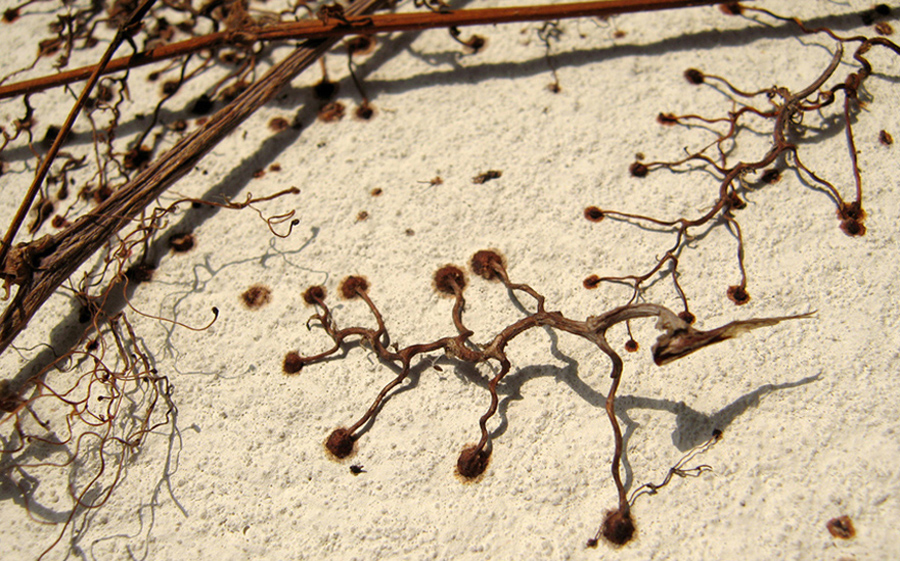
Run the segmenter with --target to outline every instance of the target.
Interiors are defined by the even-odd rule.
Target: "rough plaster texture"
[[[346,357],[308,367],[295,377],[282,375],[281,360],[288,350],[316,353],[331,344],[319,329],[307,330],[302,289],[321,282],[336,296],[339,279],[351,273],[367,275],[394,342],[404,346],[453,333],[449,301],[433,294],[429,277],[440,264],[465,262],[479,248],[498,248],[508,259],[510,276],[546,294],[548,307],[580,320],[626,302],[628,289],[610,284],[589,292],[581,284],[586,276],[645,272],[672,242],[671,236],[609,220],[594,224],[581,216],[588,205],[667,217],[698,213],[714,199],[719,182],[705,171],[630,177],[627,166],[640,151],[649,161],[670,160],[713,139],[702,127],[663,127],[654,120],[660,111],[722,116],[734,105],[721,91],[688,85],[681,73],[690,66],[727,77],[745,90],[779,84],[797,91],[816,78],[831,58],[832,41],[799,35],[790,25],[762,25],[706,7],[593,21],[566,21],[550,53],[563,90],[552,94],[545,50],[532,23],[473,29],[489,39],[484,52],[464,57],[443,30],[387,37],[359,65],[377,114],[372,121],[318,122],[310,88],[319,72],[308,72],[219,146],[166,197],[265,194],[296,185],[302,194],[261,205],[267,216],[296,209],[301,222],[289,239],[275,239],[253,212],[220,212],[203,220],[186,211],[171,220],[170,232],[191,225],[198,243],[192,252],[164,257],[153,281],[138,288],[131,303],[144,312],[195,325],[207,323],[212,305],[222,312],[212,328],[198,333],[129,314],[145,344],[176,388],[177,422],[149,436],[111,500],[67,532],[48,558],[126,559],[493,559],[658,560],[885,559],[900,557],[900,414],[900,345],[897,148],[877,143],[881,128],[900,136],[900,61],[880,51],[871,57],[884,76],[869,81],[870,101],[855,122],[868,216],[866,237],[852,239],[839,231],[832,200],[793,173],[746,196],[749,206],[740,212],[752,301],[738,308],[725,298],[725,288],[738,279],[735,238],[723,226],[713,228],[682,252],[680,281],[702,328],[744,318],[816,311],[815,318],[758,331],[658,369],[648,354],[656,334],[651,322],[633,324],[642,351],[628,355],[618,405],[627,439],[626,479],[630,486],[662,479],[670,466],[719,427],[725,438],[696,461],[714,468],[698,479],[680,479],[634,506],[639,536],[624,548],[584,549],[616,495],[608,472],[613,440],[603,409],[609,363],[595,348],[568,335],[535,330],[508,348],[515,369],[501,385],[492,461],[482,482],[462,485],[453,473],[462,446],[478,439],[477,420],[488,404],[488,368],[465,367],[445,358],[424,362],[386,404],[349,463],[330,461],[321,444],[332,429],[356,420],[394,373],[364,348],[350,346]],[[14,491],[5,487],[0,498],[0,558],[33,559],[60,529],[30,519]],[[523,314],[499,286],[471,278],[466,319],[480,342]],[[1,361],[3,376],[18,371],[70,313],[71,303],[64,295],[49,302]],[[804,162],[849,194],[853,183],[842,129],[802,144]],[[848,33],[863,29],[858,14],[869,2],[755,2]],[[6,153],[0,214],[6,223],[33,168],[26,149]],[[35,49],[25,26],[6,26],[4,69],[22,66]],[[341,50],[326,57],[341,100],[352,109],[358,102]],[[339,325],[373,324],[361,303],[333,301]],[[239,294],[256,282],[272,288],[272,302],[256,312],[242,307]],[[859,534],[849,542],[833,539],[824,523],[842,513],[851,516]],[[668,279],[650,285],[644,298],[679,309]],[[35,104],[59,104],[43,122],[62,121],[70,97],[45,93]],[[747,138],[734,156],[758,157],[767,140]],[[275,135],[266,124],[279,115],[304,126]],[[62,487],[42,505],[58,515],[67,505]],[[187,108],[200,89],[186,89],[169,107]],[[471,177],[492,168],[503,177],[478,186]],[[155,97],[157,85],[145,91],[139,71],[131,95]],[[20,107],[4,101],[0,114],[7,124]],[[364,465],[366,472],[354,477],[348,463]],[[252,176],[276,162],[282,171]],[[75,141],[90,141],[83,123]],[[609,339],[625,342],[621,327]]]

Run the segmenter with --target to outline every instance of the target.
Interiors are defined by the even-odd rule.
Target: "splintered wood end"
[[[668,318],[661,317],[656,327],[666,330],[657,340],[652,349],[654,360],[657,365],[661,366],[685,356],[705,347],[725,340],[730,339],[757,328],[772,326],[787,320],[811,318],[815,311],[803,314],[770,318],[758,318],[735,321],[718,328],[708,331],[697,330],[682,321],[676,322]]]

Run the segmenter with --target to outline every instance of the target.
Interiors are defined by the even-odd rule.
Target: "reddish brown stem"
[[[602,17],[619,14],[717,4],[720,0],[605,0],[552,5],[481,9],[440,12],[422,12],[358,16],[347,16],[341,20],[329,18],[325,23],[317,18],[214,33],[176,43],[164,45],[126,57],[122,57],[111,61],[101,73],[107,74],[138,67],[200,51],[226,45],[250,45],[259,41],[338,38],[348,35],[354,35],[417,31],[435,28],[443,28],[590,17]],[[56,74],[0,87],[0,99],[34,92],[86,79],[97,66],[88,66]]]

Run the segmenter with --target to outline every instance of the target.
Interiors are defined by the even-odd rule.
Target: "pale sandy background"
[[[253,212],[181,213],[171,231],[193,224],[198,246],[190,253],[164,256],[153,281],[137,289],[132,304],[144,311],[198,326],[208,321],[210,306],[222,310],[213,328],[197,333],[130,314],[154,360],[176,387],[177,421],[149,437],[108,504],[80,519],[49,559],[572,559],[649,560],[890,559],[900,557],[900,382],[897,150],[877,143],[881,128],[900,138],[900,61],[879,51],[871,59],[885,75],[867,82],[872,99],[855,126],[865,189],[868,235],[854,240],[840,233],[832,202],[793,174],[748,196],[749,208],[740,212],[752,302],[738,309],[725,298],[725,288],[737,281],[734,238],[720,226],[683,252],[680,276],[701,328],[745,318],[817,311],[815,318],[762,330],[657,369],[648,353],[656,334],[650,321],[634,324],[642,352],[628,356],[618,404],[627,439],[626,479],[631,486],[661,480],[669,466],[719,427],[725,438],[699,460],[715,470],[697,479],[680,480],[635,505],[639,537],[622,549],[583,547],[616,497],[608,472],[613,440],[603,409],[609,363],[595,348],[571,336],[534,330],[508,348],[515,368],[502,385],[492,464],[480,484],[462,485],[453,474],[458,451],[478,437],[477,420],[489,403],[487,367],[477,371],[440,358],[437,371],[426,361],[386,405],[351,461],[368,470],[357,477],[326,456],[321,443],[332,429],[356,420],[393,373],[367,350],[351,346],[345,358],[308,367],[292,378],[280,373],[287,350],[315,353],[331,344],[320,330],[308,331],[301,290],[320,282],[336,295],[338,280],[349,274],[366,274],[394,341],[403,346],[451,334],[450,302],[433,294],[429,277],[440,264],[465,263],[476,250],[493,246],[506,255],[512,280],[527,282],[547,296],[547,306],[579,320],[625,302],[628,290],[613,285],[586,292],[583,277],[644,272],[671,243],[671,237],[610,220],[594,225],[581,216],[587,204],[668,217],[698,213],[714,198],[718,182],[708,174],[659,172],[639,181],[626,171],[637,152],[666,161],[712,140],[703,129],[663,128],[654,121],[659,111],[724,115],[733,103],[715,89],[690,87],[681,74],[688,66],[727,76],[747,90],[778,84],[798,91],[816,77],[831,58],[831,43],[798,35],[791,26],[765,26],[706,7],[596,21],[566,21],[552,51],[563,91],[547,91],[551,77],[534,23],[478,28],[489,44],[478,56],[464,56],[443,30],[386,38],[360,65],[377,115],[372,121],[317,122],[309,89],[319,72],[307,73],[218,147],[166,197],[265,194],[296,185],[302,193],[260,206],[269,215],[296,209],[301,222],[289,239],[275,239]],[[55,538],[59,527],[33,522],[8,488],[0,499],[0,558],[32,559]],[[47,304],[0,362],[1,376],[10,377],[38,353],[37,345],[65,332],[72,305],[62,296]],[[522,315],[499,286],[474,278],[468,291],[467,322],[482,342]],[[852,34],[869,2],[805,1],[756,3]],[[842,130],[803,145],[805,162],[849,194],[853,184]],[[7,224],[34,166],[20,149],[3,177],[0,222]],[[23,65],[35,48],[23,26],[4,27],[4,69]],[[346,73],[345,49],[326,58],[342,100],[352,110],[360,102]],[[254,282],[271,286],[273,302],[257,312],[242,307],[239,295]],[[824,523],[841,513],[852,517],[859,535],[846,543],[830,536]],[[373,323],[360,303],[334,301],[338,324]],[[669,281],[650,287],[646,299],[679,308]],[[298,118],[304,129],[272,133],[266,124],[274,117]],[[58,518],[69,504],[50,488],[44,506]],[[168,105],[173,111],[188,107],[199,90],[187,89]],[[477,186],[470,178],[488,169],[503,170],[502,178]],[[283,170],[254,180],[253,172],[277,162]],[[0,116],[7,125],[20,106],[2,103]],[[69,98],[46,96],[60,105],[55,120],[62,120]],[[748,158],[758,157],[764,140],[744,146]],[[468,7],[511,4],[473,1]],[[610,340],[624,342],[621,328]]]

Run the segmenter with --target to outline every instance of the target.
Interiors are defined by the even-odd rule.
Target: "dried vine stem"
[[[382,315],[368,294],[369,284],[365,278],[356,276],[347,277],[340,286],[342,297],[349,299],[363,299],[374,317],[378,327],[338,327],[326,302],[326,292],[323,286],[311,286],[304,294],[305,301],[318,309],[306,324],[315,323],[322,327],[333,342],[332,348],[317,354],[304,356],[294,350],[285,355],[283,366],[287,374],[299,373],[304,366],[322,361],[338,352],[349,338],[356,338],[385,362],[398,364],[400,372],[379,393],[366,412],[350,426],[335,429],[326,440],[326,449],[337,458],[346,458],[353,453],[361,428],[374,418],[390,391],[408,377],[414,357],[441,350],[451,358],[468,363],[498,362],[499,370],[489,382],[490,406],[479,419],[480,437],[479,443],[463,448],[457,462],[457,474],[469,480],[480,478],[486,469],[492,452],[487,422],[496,412],[499,400],[496,386],[510,372],[511,364],[506,354],[506,346],[520,334],[537,327],[548,327],[581,337],[596,345],[611,361],[611,385],[607,395],[605,409],[614,434],[614,449],[611,472],[618,494],[618,507],[606,515],[601,532],[611,542],[621,544],[628,542],[634,531],[631,507],[620,474],[620,464],[623,453],[623,438],[615,413],[615,399],[623,371],[623,361],[607,340],[606,333],[612,326],[635,319],[657,317],[657,329],[663,330],[652,349],[655,364],[664,365],[710,345],[733,338],[752,329],[774,325],[782,321],[810,317],[810,314],[736,321],[708,331],[697,330],[666,307],[651,303],[629,304],[580,321],[567,318],[560,312],[546,310],[543,296],[527,284],[510,282],[502,255],[492,250],[481,250],[472,257],[470,266],[473,273],[488,280],[499,280],[510,294],[523,293],[535,299],[536,310],[506,327],[484,344],[475,344],[470,338],[474,333],[465,326],[463,319],[466,279],[464,272],[455,265],[444,266],[435,273],[432,284],[439,293],[455,298],[451,315],[458,334],[426,343],[420,343],[393,350],[384,343],[389,337]]]
[[[248,88],[231,103],[213,115],[205,125],[179,142],[88,214],[79,218],[61,232],[11,247],[0,273],[6,285],[18,285],[18,290],[0,318],[0,354],[8,347],[38,309],[71,274],[115,233],[129,223],[172,184],[191,170],[203,156],[260,107],[277,95],[281,88],[333,46],[338,40],[330,38],[307,41]],[[356,15],[372,11],[388,0],[359,0],[346,9],[348,14]]]
[[[348,35],[419,31],[434,28],[452,28],[468,26],[590,17],[603,17],[620,14],[716,4],[721,0],[604,0],[564,4],[464,10],[446,10],[364,16],[347,15],[342,18],[322,18],[255,26],[209,34],[176,43],[162,45],[133,55],[112,60],[101,73],[108,74],[226,45],[251,45],[257,42],[283,40],[338,38]],[[0,99],[34,92],[82,80],[91,75],[97,66],[88,66],[52,75],[7,85],[0,87]]]

